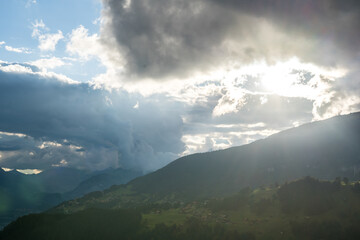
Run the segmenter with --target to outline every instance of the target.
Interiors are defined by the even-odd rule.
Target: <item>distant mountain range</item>
[[[108,169],[104,171],[98,173],[81,182],[76,188],[63,194],[63,199],[72,199],[86,194],[91,192],[103,190],[115,185],[123,184],[137,177],[142,175],[142,172],[133,170],[128,170],[119,168],[117,169]]]
[[[65,200],[82,196],[87,193],[94,191],[102,190],[116,184],[123,184],[138,176],[143,174],[137,171],[121,169],[114,169],[110,168],[102,171],[92,172],[88,172],[70,168],[56,168],[47,170],[38,174],[26,175],[14,170],[6,172],[0,168],[0,228],[18,217],[31,212],[37,212],[45,210],[58,204]]]
[[[133,180],[125,185],[110,188],[104,191],[91,193],[79,199],[61,204],[54,211],[72,212],[92,207],[99,207],[114,208],[134,206],[137,202],[149,203],[158,201],[175,200],[179,201],[200,199],[217,196],[225,196],[235,193],[248,186],[253,187],[279,183],[279,184],[306,176],[310,176],[322,179],[332,180],[338,177],[346,177],[351,180],[360,180],[360,112],[347,115],[334,117],[327,120],[310,123],[275,134],[265,139],[256,141],[250,144],[213,152],[194,154],[180,158],[161,169]]]

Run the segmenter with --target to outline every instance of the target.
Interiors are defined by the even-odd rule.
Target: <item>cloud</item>
[[[1,62],[0,66],[0,70],[4,72],[9,72],[26,73],[32,73],[39,70],[35,67],[30,65],[24,64],[10,64],[5,62]]]
[[[38,67],[40,69],[46,70],[48,69],[52,69],[66,65],[69,65],[69,63],[65,63],[62,59],[55,57],[51,57],[53,58],[44,58],[33,61],[28,64]]]
[[[225,118],[248,108],[247,97],[258,95],[261,99],[260,104],[266,106],[271,95],[292,99],[301,98],[313,106],[306,111],[313,113],[314,119],[321,119],[338,114],[359,110],[359,83],[358,74],[360,50],[360,32],[358,25],[360,18],[359,2],[355,1],[340,2],[335,0],[305,1],[286,1],[270,0],[265,3],[260,0],[248,1],[220,0],[153,0],[150,5],[147,1],[131,1],[103,0],[104,8],[102,13],[100,41],[104,49],[103,53],[118,53],[120,57],[107,59],[114,64],[105,65],[114,73],[102,75],[100,79],[95,78],[95,82],[115,86],[118,81],[125,89],[152,92],[164,91],[182,101],[192,104],[200,103],[211,107],[209,118]],[[152,85],[147,83],[148,79],[152,81]],[[174,84],[177,80],[184,82]],[[251,69],[244,73],[245,68]]]
[[[146,78],[150,78],[157,81],[193,75],[198,72],[205,73],[216,68],[230,68],[264,59],[269,63],[286,60],[294,56],[298,57],[301,61],[310,62],[325,66],[345,65],[353,60],[358,58],[360,33],[357,26],[360,19],[359,3],[355,1],[348,1],[344,3],[335,0],[329,1],[324,0],[316,1],[284,1],[270,0],[265,3],[259,0],[252,1],[214,0],[153,0],[150,5],[147,1],[132,1],[104,0],[101,35],[102,41],[108,48],[121,54],[124,58],[118,64],[126,69],[127,77],[123,77],[122,81],[140,80]]]
[[[46,34],[38,36],[39,42],[39,46],[38,46],[41,51],[54,51],[59,40],[63,39],[64,37],[61,31],[59,30],[57,33],[53,34]]]
[[[184,145],[181,140],[183,123],[180,116],[181,104],[167,100],[165,96],[158,96],[150,99],[146,99],[139,95],[132,95],[120,90],[111,92],[99,89],[94,89],[89,83],[79,83],[65,82],[54,75],[47,75],[42,72],[35,72],[29,67],[22,66],[27,71],[9,71],[9,63],[7,72],[0,70],[0,106],[3,110],[0,114],[0,131],[8,133],[22,133],[21,137],[13,136],[11,141],[8,137],[2,136],[0,162],[3,167],[14,168],[44,169],[67,162],[67,166],[80,168],[101,169],[108,167],[116,167],[135,168],[145,170],[156,169],[173,160],[184,150]],[[139,108],[133,108],[138,103]]]
[[[97,34],[89,35],[88,30],[83,26],[81,25],[77,28],[72,30],[72,32],[70,35],[70,40],[67,44],[66,48],[67,52],[68,52],[73,55],[78,55],[81,59],[86,60],[88,60],[93,57],[99,56],[101,53],[101,46],[99,42],[99,37]]]
[[[37,4],[37,0],[28,0],[25,6],[27,8],[31,7],[32,5],[36,5]]]
[[[33,27],[32,37],[38,39],[39,43],[39,44],[38,48],[42,51],[55,51],[56,47],[56,46],[60,40],[64,38],[62,31],[61,32],[59,29],[57,33],[43,33],[45,32],[43,31],[48,32],[49,30],[41,19],[39,22],[37,19],[32,25]]]
[[[6,45],[5,48],[6,50],[12,52],[21,53],[30,54],[31,52],[29,49],[21,47],[22,48],[16,48]]]
[[[98,34],[89,34],[89,31],[83,26],[81,25],[77,28],[72,30],[70,35],[70,39],[66,46],[66,51],[70,54],[79,58],[80,61],[88,61],[92,59],[98,59],[99,63],[107,67],[108,75],[124,71],[121,65],[122,64],[118,65],[119,63],[124,61],[119,53],[113,49],[106,47]],[[99,82],[103,82],[101,81],[102,76],[99,77]],[[107,40],[109,43],[110,39]]]
[[[239,22],[235,15],[227,13],[224,9],[206,1],[169,1],[157,0],[149,4],[143,1],[110,1],[104,1],[105,7],[103,13],[103,26],[101,34],[103,41],[110,48],[121,53],[127,61],[119,64],[125,65],[129,75],[135,77],[148,77],[161,80],[165,77],[186,75],[191,72],[213,66],[226,59],[229,52],[225,50],[222,55],[217,54],[226,48],[224,40],[229,34],[235,22]],[[112,45],[114,40],[117,45]]]
[[[0,107],[6,110],[0,111],[0,130],[7,134],[0,143],[1,164],[9,168],[43,169],[59,166],[98,169],[121,166],[138,168],[146,170],[158,168],[182,154],[219,149],[251,142],[287,128],[311,121],[360,110],[359,58],[358,1],[349,1],[342,3],[335,1],[265,1],[172,0],[134,1],[103,0],[104,7],[100,21],[101,33],[92,33],[82,25],[72,30],[66,39],[66,51],[73,59],[45,58],[25,64],[13,64],[0,62]],[[106,71],[85,83],[76,82],[62,75],[47,71],[75,61],[85,62],[96,58],[99,63],[106,67]],[[33,37],[44,42],[43,51],[54,50],[58,42],[64,37],[61,31],[51,33],[42,20],[33,22]],[[20,133],[24,135],[10,138],[8,133]]]
[[[78,152],[68,144],[61,144],[54,142],[44,141],[40,139],[37,140],[27,135],[11,135],[3,131],[0,135],[0,151],[2,156],[0,159],[1,166],[8,166],[15,169],[32,169],[36,166],[42,169],[46,169],[52,166],[58,165],[64,158],[71,159],[72,165],[74,167],[84,166],[78,162],[85,159],[81,152]]]
[[[338,57],[350,59],[351,60],[357,55],[360,49],[359,44],[360,31],[357,26],[360,19],[360,3],[357,1],[349,1],[343,2],[335,0],[305,1],[283,1],[271,0],[264,4],[261,0],[250,1],[252,2],[227,0],[223,1],[211,0],[226,7],[234,9],[243,14],[248,14],[265,18],[269,22],[273,22],[283,30],[291,34],[295,34],[291,37],[299,36],[308,37],[315,39],[317,43],[316,48],[314,53],[306,52],[304,55],[298,52],[299,56],[321,63],[336,64],[338,60],[345,60]],[[330,53],[324,52],[329,46],[333,46],[336,52]]]
[[[33,22],[32,25],[33,28],[32,37],[36,37],[36,36],[40,35],[40,33],[41,29],[45,30],[49,30],[48,29],[44,23],[42,19],[39,21],[40,20],[35,20],[34,24]]]

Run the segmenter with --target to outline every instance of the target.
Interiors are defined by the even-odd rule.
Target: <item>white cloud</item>
[[[5,41],[0,41],[0,47],[6,43]]]
[[[360,96],[357,94],[350,94],[343,91],[332,91],[324,95],[318,97],[313,103],[313,108],[312,112],[314,116],[314,120],[320,120],[332,117],[337,115],[348,114],[354,112],[359,111],[360,101]]]
[[[107,67],[107,70],[111,72],[117,71],[121,71],[122,67],[121,64],[115,64],[114,62],[115,58],[117,62],[120,62],[119,58],[121,57],[119,53],[115,51],[108,49],[103,43],[98,34],[94,34],[90,35],[88,29],[81,25],[77,28],[72,30],[72,32],[70,35],[70,40],[66,47],[66,51],[71,54],[79,57],[81,61],[87,61],[95,58],[99,60],[101,64]],[[107,40],[110,41],[110,39]]]
[[[95,20],[93,20],[92,24],[97,25],[101,22],[101,17],[96,18]]]
[[[45,29],[46,29],[46,25],[44,23],[42,19],[39,21],[40,20],[35,20],[34,24],[33,22],[32,25],[34,29],[40,28]],[[36,34],[36,33],[37,32],[33,33]]]
[[[29,49],[21,47],[22,48],[17,48],[9,46],[6,45],[5,48],[6,50],[12,52],[21,53],[30,54],[31,52]]]
[[[59,40],[63,39],[64,37],[61,31],[60,30],[56,33],[52,34],[48,34],[40,35],[38,36],[39,42],[39,46],[38,46],[41,51],[54,51]]]
[[[39,68],[44,70],[51,69],[52,69],[66,65],[68,65],[71,63],[65,63],[62,59],[55,57],[51,57],[53,58],[47,58],[39,59],[35,61],[29,62],[29,64],[33,65]]]
[[[29,175],[30,174],[38,174],[42,172],[42,170],[36,169],[17,169],[15,170],[21,173]]]
[[[119,76],[125,77],[124,72],[124,65],[120,63],[126,63],[122,58],[122,56],[119,52],[109,48],[103,43],[104,39],[97,34],[90,34],[87,28],[81,25],[77,28],[72,30],[70,36],[70,40],[67,44],[66,51],[73,56],[78,58],[82,62],[91,61],[89,60],[95,59],[99,61],[99,63],[106,67],[106,72],[93,77],[92,81],[94,85],[98,88],[105,88],[109,90],[115,88],[119,89],[123,87],[121,83],[117,80]],[[114,40],[110,37],[105,41],[110,42]]]
[[[53,167],[64,167],[68,165],[68,162],[64,159],[62,159],[59,163],[55,164],[52,164]]]
[[[31,7],[33,5],[37,4],[37,0],[28,0],[25,6],[27,8]]]
[[[42,149],[50,147],[62,147],[63,145],[59,143],[50,141],[45,141],[41,143],[42,144],[37,147],[40,149]]]
[[[4,132],[0,131],[0,137],[1,139],[1,135],[10,136],[25,137],[27,136],[25,134],[17,133]]]
[[[139,107],[139,102],[137,102],[133,107],[134,109],[138,109]]]
[[[261,104],[263,104],[267,103],[268,100],[266,96],[261,96],[260,98]]]
[[[246,95],[240,92],[239,93],[234,95],[232,94],[225,94],[219,99],[218,103],[213,110],[213,116],[218,117],[216,116],[221,116],[229,113],[238,112],[246,103]]]
[[[250,143],[256,140],[267,137],[273,134],[278,132],[280,130],[266,128],[254,129],[248,126],[241,126],[243,127],[236,126],[232,126],[229,131],[215,131],[216,128],[212,128],[213,132],[209,133],[188,134],[184,134],[182,138],[183,142],[185,143],[186,149],[183,153],[183,155],[186,155],[199,152],[215,151],[216,150],[225,149],[233,146],[237,146]]]
[[[32,36],[33,38],[37,38],[39,42],[39,44],[38,48],[42,51],[55,51],[56,47],[56,46],[60,40],[64,38],[62,31],[58,30],[58,32],[56,33],[48,33],[49,30],[44,23],[43,20],[38,21],[37,19],[32,25],[33,29]]]
[[[2,168],[4,171],[9,172],[7,171],[12,171],[14,169],[8,168]]]
[[[0,71],[14,73],[33,73],[32,69],[30,67],[18,64],[12,64],[8,65],[0,65]]]
[[[6,62],[4,62],[0,64],[0,71],[6,72],[9,73],[20,73],[33,75],[40,76],[44,78],[48,78],[52,79],[53,78],[64,83],[71,84],[79,84],[79,82],[72,79],[62,74],[51,72],[46,71],[46,69],[41,69],[44,71],[39,71],[36,66],[28,64],[21,64],[13,63],[15,64],[10,64]],[[48,66],[51,66],[50,62]]]
[[[89,35],[88,30],[84,26],[80,25],[77,29],[72,30],[72,32],[70,35],[70,40],[66,48],[67,48],[67,52],[74,55],[78,55],[81,59],[85,60],[89,60],[90,58],[100,56],[102,51],[103,50],[99,41],[99,37],[98,34]]]
[[[39,21],[40,20],[35,20],[34,24],[33,22],[32,25],[33,29],[32,36],[34,38],[38,37],[40,34],[42,30],[46,30],[47,31],[49,30],[44,23],[42,19]]]

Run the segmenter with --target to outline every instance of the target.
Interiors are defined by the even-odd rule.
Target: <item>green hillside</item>
[[[6,227],[0,234],[0,239],[94,239],[256,239],[360,239],[360,182],[349,183],[345,178],[343,182],[339,178],[334,181],[321,181],[308,177],[303,179],[278,186],[268,186],[254,189],[246,188],[235,194],[227,197],[205,199],[201,201],[148,204],[140,203],[128,210],[114,209],[88,209],[71,214],[53,213],[33,214],[20,218]]]

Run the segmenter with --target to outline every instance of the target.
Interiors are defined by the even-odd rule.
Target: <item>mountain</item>
[[[143,174],[135,170],[117,169],[108,169],[100,171],[91,172],[68,168],[55,168],[44,171],[38,174],[27,175],[14,170],[6,172],[0,168],[0,229],[11,221],[20,216],[33,212],[43,211],[55,206],[63,201],[82,196],[87,193],[94,191],[103,190],[115,184],[123,184]]]
[[[10,171],[6,172],[0,169],[0,195],[1,207],[0,216],[8,211],[11,211],[15,209],[36,209],[43,210],[54,205],[58,203],[62,200],[60,193],[50,193],[46,192],[41,182],[33,175],[29,175],[23,174],[15,170]]]
[[[344,176],[354,180],[360,178],[360,112],[344,116],[338,116],[327,120],[310,123],[275,134],[265,139],[256,141],[250,144],[213,152],[195,154],[183,157],[157,171],[136,179],[129,183],[136,191],[147,193],[165,194],[174,193],[182,195],[188,195],[207,196],[232,193],[248,186],[257,186],[292,180],[306,176],[311,176],[322,179],[333,179],[338,176]]]
[[[105,171],[100,172],[89,178],[81,182],[76,188],[71,191],[64,193],[63,196],[64,199],[70,199],[82,196],[90,192],[98,191],[103,190],[110,187],[114,185],[124,184],[137,177],[143,175],[142,172],[134,170],[128,170],[120,168],[116,169],[108,169]]]
[[[194,154],[180,158],[161,169],[134,180],[125,185],[113,187],[104,191],[91,193],[79,199],[61,204],[53,210],[71,212],[91,207],[102,207],[113,208],[133,206],[141,202],[155,202],[161,200],[191,200],[217,196],[224,196],[235,193],[248,186],[253,187],[286,182],[306,176],[311,176],[322,179],[334,179],[339,176],[353,180],[360,179],[360,112],[347,115],[339,116],[327,120],[310,123],[275,134],[265,139],[256,141],[250,144],[213,152]]]
[[[36,212],[45,210],[58,204],[63,200],[60,194],[56,193],[49,193],[45,192],[42,184],[32,175],[27,175],[20,173],[15,170],[7,172],[3,171],[0,167],[0,228],[18,217],[31,212]]]
[[[41,184],[46,192],[57,193],[62,193],[67,192],[73,189],[83,181],[94,175],[95,174],[88,171],[80,170],[72,168],[64,167],[58,167],[49,169],[35,175],[30,175],[35,179]]]

